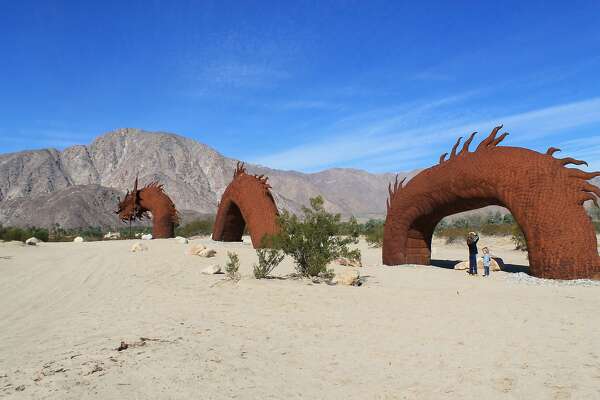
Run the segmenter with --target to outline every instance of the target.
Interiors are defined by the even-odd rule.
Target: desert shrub
[[[527,245],[525,237],[519,225],[515,224],[513,227],[512,235],[511,239],[512,241],[515,245],[515,249],[522,251],[527,251]]]
[[[214,219],[197,219],[182,226],[178,226],[175,230],[176,237],[177,236],[189,237],[199,235],[210,235],[212,232],[214,223]]]
[[[129,227],[123,227],[118,230],[120,234],[120,238],[123,239],[134,239],[138,237],[135,235],[145,234],[149,234],[152,232],[152,228],[148,226],[132,226],[131,228]]]
[[[446,243],[455,243],[465,241],[468,232],[475,231],[487,236],[512,236],[516,225],[514,218],[511,214],[502,215],[500,212],[490,213],[487,216],[483,215],[475,215],[463,218],[459,218],[451,220],[447,219],[442,220],[437,226],[434,231],[434,236],[446,239]]]
[[[35,237],[43,241],[48,242],[49,234],[47,229],[32,227],[30,228],[6,227],[0,226],[0,240],[9,241],[24,241],[31,237]]]
[[[273,247],[278,248],[294,259],[297,271],[300,275],[310,277],[332,275],[327,269],[328,263],[339,257],[345,257],[355,260],[360,259],[360,250],[350,250],[349,245],[358,243],[359,227],[355,220],[348,221],[343,228],[344,236],[340,235],[342,225],[340,214],[331,214],[324,210],[322,197],[310,198],[311,208],[303,207],[301,218],[285,210],[279,217],[281,233],[272,238]]]
[[[466,242],[466,238],[468,234],[472,229],[469,227],[457,227],[449,226],[435,232],[434,233],[435,236],[445,239],[446,244],[449,244]]]
[[[490,236],[508,236],[512,235],[514,224],[506,224],[503,223],[499,224],[485,224],[479,228],[479,232],[485,235]]]
[[[379,220],[371,219],[363,225],[362,231],[368,244],[373,247],[382,247],[383,242],[384,220]]]
[[[239,257],[236,253],[232,252],[228,252],[228,260],[225,265],[226,274],[229,279],[236,280],[240,279],[239,270],[240,263],[239,261]]]
[[[253,265],[253,272],[256,279],[263,279],[269,276],[276,266],[280,264],[284,257],[284,255],[282,251],[278,249],[257,249],[256,251],[258,258],[258,264]]]
[[[75,237],[79,236],[83,237],[87,241],[98,241],[103,239],[104,231],[99,227],[92,227],[72,229],[66,229],[61,227],[60,225],[56,224],[50,229],[49,236],[49,241],[54,242],[67,242],[72,241]]]

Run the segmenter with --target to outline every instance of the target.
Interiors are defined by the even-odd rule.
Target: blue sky
[[[228,156],[277,168],[316,171],[331,167],[352,167],[377,172],[395,172],[430,166],[460,137],[476,130],[482,136],[501,122],[511,134],[504,144],[543,150],[550,146],[561,147],[564,154],[589,160],[591,169],[600,169],[600,1],[413,2],[353,1],[252,2],[206,1],[0,1],[0,152],[90,143],[99,134],[125,126],[173,132],[202,141]]]

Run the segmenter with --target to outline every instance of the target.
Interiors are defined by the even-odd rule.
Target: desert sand
[[[600,286],[590,283],[576,285],[517,278],[523,274],[496,272],[489,278],[467,276],[465,272],[430,266],[382,267],[381,250],[361,244],[364,267],[359,270],[366,283],[360,287],[320,284],[300,279],[254,280],[250,273],[257,256],[248,243],[215,243],[206,238],[193,240],[187,245],[169,239],[144,241],[149,250],[131,254],[132,241],[76,243],[44,243],[34,247],[0,242],[0,397],[43,399],[522,399],[600,399]],[[526,269],[526,254],[512,250],[510,240],[482,238],[481,245],[487,245],[515,271]],[[224,264],[228,250],[240,254],[242,278],[239,282],[226,281],[224,275],[205,275],[200,272],[209,264]],[[439,266],[467,258],[465,245],[446,245],[436,239],[433,256]],[[209,259],[184,254],[187,246],[200,242],[217,250],[217,256]],[[274,274],[281,277],[293,271],[293,264],[287,257]],[[125,351],[116,350],[122,340],[131,345]]]

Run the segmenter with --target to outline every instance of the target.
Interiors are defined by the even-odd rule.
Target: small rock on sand
[[[356,267],[354,268],[361,267],[362,267],[362,263],[360,259],[358,260],[353,260],[345,257],[341,257],[336,260],[336,262],[340,265],[345,266]]]
[[[358,271],[353,269],[348,269],[336,274],[331,283],[353,286],[360,286],[360,275]]]
[[[206,249],[206,248],[204,245],[200,244],[193,244],[187,248],[186,253],[188,255],[197,255],[202,251]]]
[[[216,251],[213,249],[206,248],[204,245],[200,244],[195,244],[191,246],[190,246],[185,254],[190,255],[194,255],[208,258],[213,257],[216,255]]]
[[[104,235],[104,239],[113,240],[119,239],[121,235],[120,236],[120,232],[113,232],[109,231],[108,233]]]
[[[32,237],[28,239],[24,242],[28,245],[36,245],[41,241],[35,237]]]
[[[209,266],[202,270],[202,274],[218,274],[222,273],[220,265],[212,264],[214,265],[209,265]]]
[[[138,242],[134,244],[133,244],[131,248],[131,252],[139,252],[148,250],[148,248],[145,244]]]
[[[207,248],[198,253],[197,255],[199,256],[208,258],[213,257],[216,255],[216,250]]]
[[[188,244],[188,239],[184,237],[178,236],[176,238],[175,236],[175,241],[177,241],[179,243],[184,244]]]
[[[83,243],[84,241],[84,239],[82,237],[78,236],[79,237],[75,237],[73,240],[74,243]]]
[[[141,235],[141,239],[144,240],[152,240],[153,238],[152,234],[143,234],[145,235]]]
[[[493,257],[490,264],[490,271],[500,271],[502,270],[501,266],[505,265],[504,264],[502,259],[498,257]],[[469,267],[469,261],[464,261],[457,263],[454,267],[455,270],[467,270]],[[478,259],[477,266],[478,272],[483,271],[483,261],[480,259]]]

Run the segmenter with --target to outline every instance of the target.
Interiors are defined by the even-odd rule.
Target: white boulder
[[[138,252],[147,251],[148,249],[148,247],[144,244],[140,242],[137,242],[131,246],[131,252]]]
[[[210,258],[215,256],[217,252],[213,249],[206,248],[198,253],[197,255],[201,257]]]
[[[218,274],[222,273],[220,265],[212,264],[214,265],[209,265],[209,266],[202,270],[202,274]]]
[[[35,237],[32,237],[28,239],[24,242],[28,245],[36,245],[41,241]]]
[[[174,238],[176,239],[175,240],[179,243],[184,244],[188,244],[188,239],[184,237],[178,236]]]
[[[502,259],[498,257],[492,257],[490,265],[490,271],[500,271],[502,270],[501,266],[504,264]],[[469,261],[463,261],[458,263],[454,267],[455,270],[469,270]],[[480,257],[477,262],[478,273],[484,273],[483,261]]]
[[[469,262],[467,261],[462,261],[458,263],[454,266],[455,271],[456,270],[467,270],[469,267]]]
[[[193,244],[187,248],[186,253],[188,255],[197,255],[202,251],[206,249],[206,248],[204,245],[200,244]]]
[[[104,235],[104,239],[111,240],[113,240],[120,239],[121,235],[120,236],[120,232],[112,232],[110,231]]]
[[[360,275],[358,271],[354,269],[348,269],[336,274],[331,283],[346,285],[351,286],[360,286]]]
[[[145,235],[141,235],[141,239],[144,240],[152,240],[153,238],[152,234],[143,234]]]
[[[84,241],[83,237],[77,236],[79,237],[75,237],[73,240],[74,243],[83,243]]]

